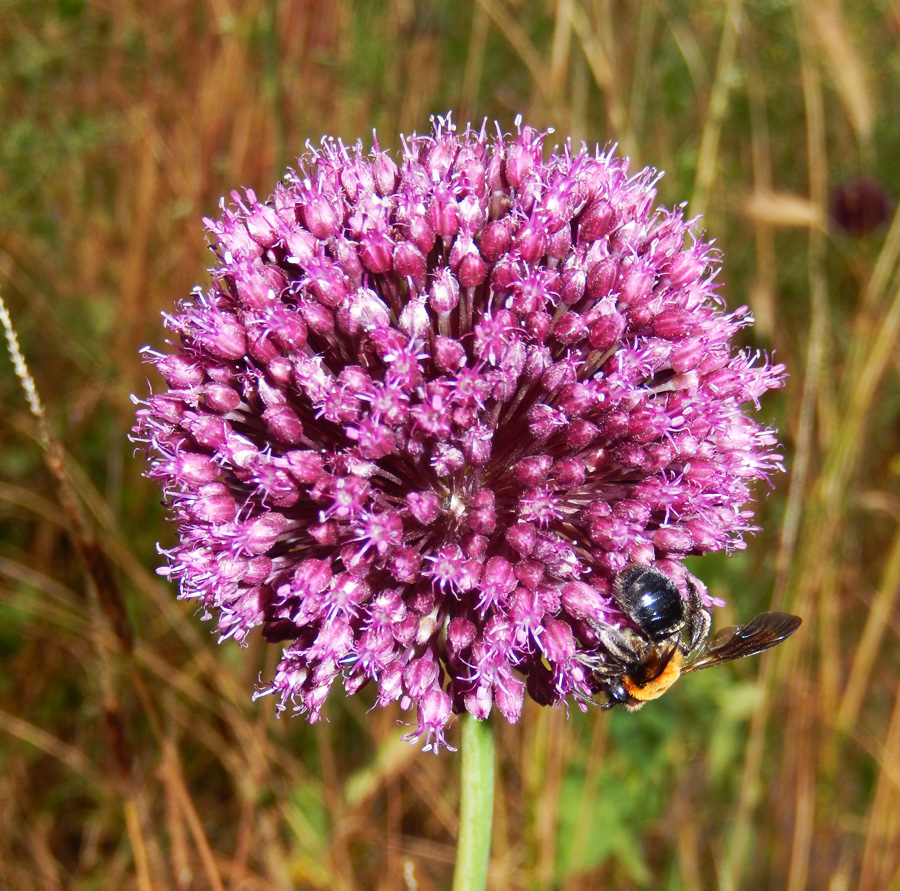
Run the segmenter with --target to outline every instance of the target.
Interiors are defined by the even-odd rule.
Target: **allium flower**
[[[876,182],[868,178],[856,178],[843,183],[832,192],[830,203],[831,217],[839,228],[850,235],[861,237],[875,231],[883,225],[891,215],[893,202],[887,192]]]
[[[135,434],[151,454],[150,476],[161,483],[179,532],[164,572],[216,619],[222,637],[243,641],[256,625],[267,641],[285,643],[275,677],[258,690],[316,721],[335,681],[351,694],[373,680],[379,705],[417,706],[416,737],[437,750],[453,712],[484,718],[495,705],[509,722],[518,720],[526,691],[539,703],[583,702],[594,682],[577,657],[599,647],[591,624],[624,622],[609,594],[615,574],[630,564],[654,564],[684,588],[686,555],[739,547],[751,523],[749,485],[781,466],[774,436],[741,409],[781,382],[784,368],[731,345],[734,334],[753,320],[745,308],[726,314],[716,293],[716,254],[678,210],[655,209],[655,171],[627,175],[627,160],[567,144],[544,157],[545,135],[519,124],[516,136],[465,129],[438,119],[432,135],[406,137],[399,166],[387,153],[324,138],[263,204],[249,190],[207,224],[218,260],[209,291],[199,291],[165,322],[178,337],[169,355],[145,351],[170,388],[141,404]]]

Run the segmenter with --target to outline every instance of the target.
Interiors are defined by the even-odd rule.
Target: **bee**
[[[761,652],[780,643],[796,631],[802,621],[800,617],[782,612],[763,612],[745,625],[726,628],[710,638],[711,613],[703,604],[698,589],[688,575],[689,600],[685,602],[673,581],[661,571],[651,567],[634,565],[617,574],[613,596],[620,609],[636,627],[621,629],[604,625],[592,624],[607,655],[584,654],[580,659],[602,687],[607,700],[594,703],[605,709],[621,704],[629,711],[637,711],[645,702],[661,697],[681,675]]]

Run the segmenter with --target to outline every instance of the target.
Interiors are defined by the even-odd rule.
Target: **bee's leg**
[[[613,657],[621,662],[631,662],[639,658],[639,651],[632,638],[629,634],[611,626],[592,624],[592,628],[599,638],[602,645],[609,653]]]
[[[600,700],[595,699],[583,692],[578,691],[574,691],[575,697],[582,702],[589,704],[604,710],[610,709],[615,703],[614,701],[609,699],[608,696],[604,690],[603,692],[607,697],[606,699]]]
[[[712,617],[710,611],[703,605],[699,592],[689,573],[686,578],[690,593],[689,606],[689,642],[686,649],[683,642],[679,645],[685,654],[692,652],[703,641],[707,638],[712,624]]]

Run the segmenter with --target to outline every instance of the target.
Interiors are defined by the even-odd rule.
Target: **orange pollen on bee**
[[[684,657],[680,650],[676,650],[663,671],[658,677],[641,686],[634,683],[630,677],[624,676],[623,683],[626,690],[633,698],[642,702],[659,698],[670,688],[681,675],[684,661]]]

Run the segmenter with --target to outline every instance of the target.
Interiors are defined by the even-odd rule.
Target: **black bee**
[[[757,653],[776,645],[794,633],[801,623],[801,617],[781,612],[762,612],[746,625],[727,627],[709,639],[711,616],[690,576],[686,577],[691,597],[686,604],[672,580],[656,568],[634,565],[618,574],[614,588],[614,597],[618,606],[636,627],[623,629],[598,625],[593,626],[607,655],[585,655],[580,659],[592,672],[595,680],[601,684],[607,700],[596,704],[606,709],[621,703],[629,712],[639,709],[645,702],[662,696],[681,675]]]

